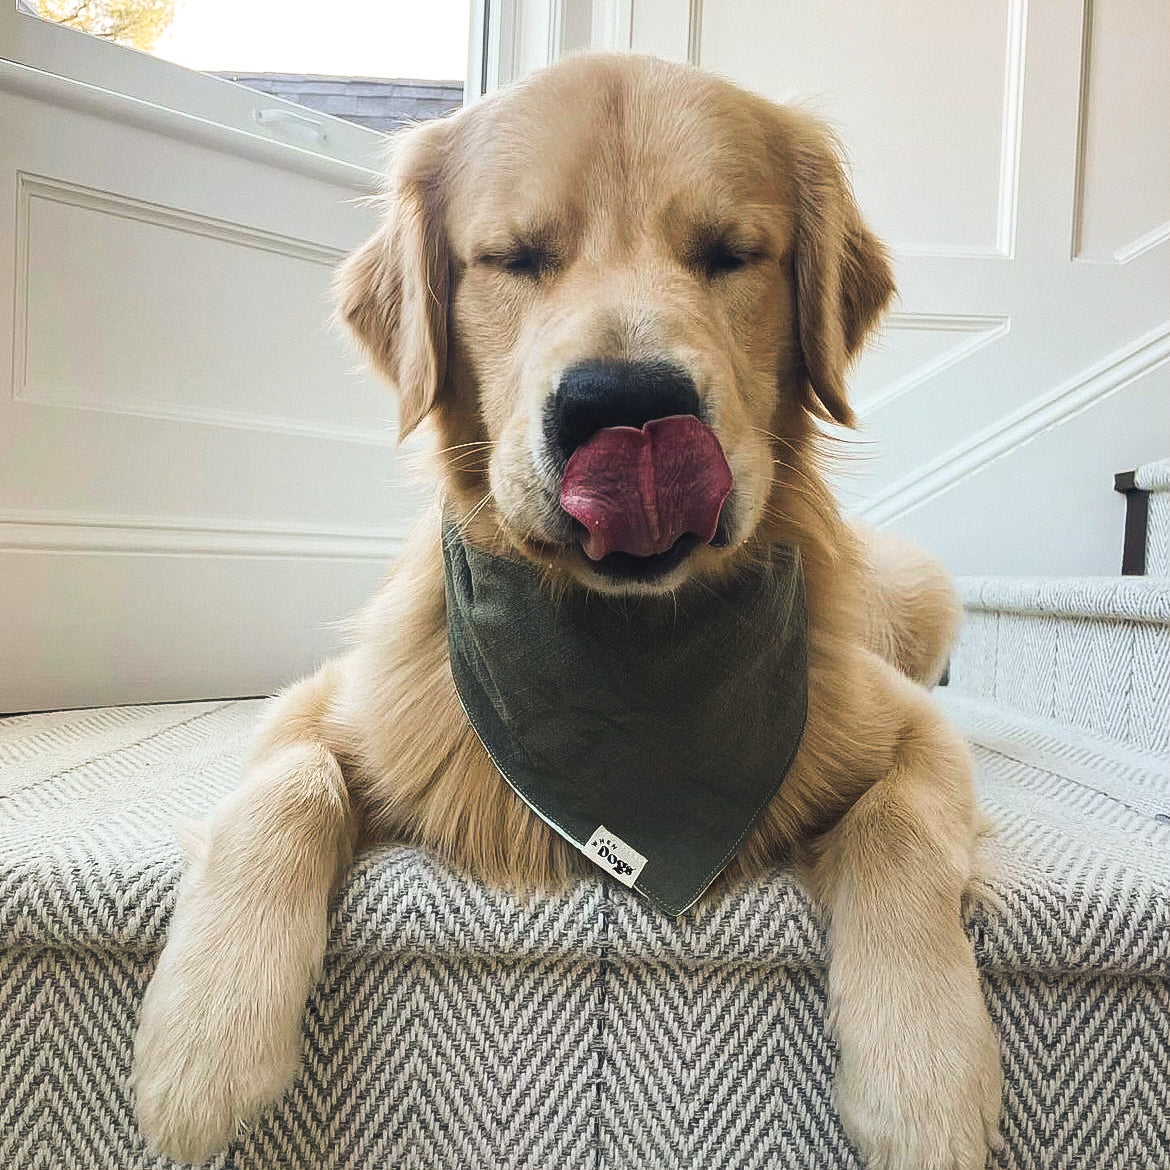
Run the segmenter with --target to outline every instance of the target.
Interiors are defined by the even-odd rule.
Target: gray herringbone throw
[[[858,1170],[832,1105],[833,1047],[825,1034],[823,932],[801,887],[782,869],[752,887],[732,889],[675,923],[614,883],[590,877],[562,894],[525,903],[464,881],[416,849],[383,847],[361,856],[334,909],[325,974],[306,1011],[304,1072],[285,1100],[212,1165],[247,1170],[382,1167],[398,1170]],[[233,785],[257,707],[255,703],[206,703],[15,717],[0,726],[0,1167],[158,1169],[172,1165],[149,1154],[136,1130],[127,1085],[137,1006],[163,939],[179,873],[174,823],[200,814]],[[976,702],[951,699],[974,744],[984,803],[996,826],[988,846],[992,898],[971,910],[970,924],[1008,1075],[999,1167],[1134,1170],[1170,1167],[1170,828],[1165,761],[1036,723],[1020,723]]]

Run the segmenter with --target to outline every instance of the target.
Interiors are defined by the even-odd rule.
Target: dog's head
[[[617,592],[666,590],[732,562],[784,512],[783,481],[796,493],[813,417],[850,424],[844,381],[847,367],[894,290],[885,251],[861,222],[830,134],[813,119],[686,67],[626,55],[571,58],[446,120],[419,126],[399,138],[388,179],[385,224],[344,266],[339,277],[339,311],[398,394],[401,433],[433,419],[449,505],[468,528],[594,588]]]

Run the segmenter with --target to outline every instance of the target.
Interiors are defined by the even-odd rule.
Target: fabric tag
[[[584,846],[580,847],[582,852],[628,888],[633,888],[646,863],[647,858],[607,829],[604,825],[599,825]]]

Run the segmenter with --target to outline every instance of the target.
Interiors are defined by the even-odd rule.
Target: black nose
[[[550,403],[546,425],[551,445],[566,458],[597,431],[607,427],[620,426],[641,427],[650,420],[680,414],[699,415],[700,403],[692,378],[684,370],[668,363],[645,363],[616,360],[597,360],[579,363],[565,371]]]

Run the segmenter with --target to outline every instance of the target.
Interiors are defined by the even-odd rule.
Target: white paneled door
[[[894,250],[901,299],[852,383],[862,429],[839,483],[853,511],[874,522],[892,524],[933,548],[959,573],[1106,574],[1120,570],[1123,502],[1111,491],[1112,473],[1170,454],[1170,5],[1161,0],[1000,0],[945,5],[929,0],[844,0],[822,5],[777,0],[609,0],[624,15],[610,43],[687,58],[777,100],[798,99],[834,124],[847,150],[862,211]]]
[[[24,15],[7,0],[0,23],[0,219],[0,340],[0,712],[267,693],[306,670],[340,643],[337,623],[373,591],[416,505],[395,458],[390,398],[366,376],[330,320],[329,284],[336,261],[370,231],[373,213],[356,200],[373,187],[385,142],[382,136]]]

